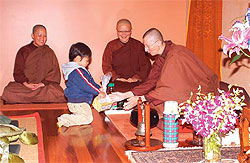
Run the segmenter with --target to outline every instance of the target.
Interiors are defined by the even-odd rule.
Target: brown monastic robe
[[[112,72],[112,78],[113,82],[116,78],[123,78],[127,79],[130,78],[135,77],[143,81],[146,79],[149,73],[151,68],[151,64],[149,59],[146,55],[145,53],[144,46],[141,42],[133,38],[130,38],[128,42],[124,44],[119,41],[119,39],[116,39],[109,42],[106,47],[103,56],[102,61],[102,65],[103,73],[105,74],[109,72]],[[135,86],[139,84],[139,82],[135,83],[128,83],[117,81],[115,81],[115,91],[123,91],[132,89]]]
[[[145,52],[143,44],[139,41],[132,38],[130,38],[128,42],[124,44],[119,41],[119,39],[115,39],[115,40],[109,42],[106,47],[103,55],[102,66],[104,74],[108,72],[112,72],[112,78],[122,77],[123,78],[127,79],[132,77],[136,75],[137,76],[142,80],[146,79],[151,68],[151,64],[148,57],[145,54]]]
[[[5,88],[3,93],[2,98],[6,103],[40,103],[47,102],[45,103],[52,102],[66,102],[63,91],[59,84],[60,84],[61,76],[58,61],[54,52],[50,47],[46,45],[41,47],[36,48],[32,51],[30,53],[27,57],[24,64],[24,75],[28,80],[28,82],[33,83],[39,83],[46,80],[45,86],[37,89],[38,90],[32,90],[26,87],[22,83],[16,82],[10,82]]]
[[[134,88],[132,91],[135,95],[145,95],[146,99],[151,102],[151,107],[157,109],[161,116],[164,109],[163,105],[165,101],[176,101],[179,103],[186,101],[190,98],[190,93],[193,92],[193,99],[195,99],[197,90],[199,85],[201,86],[202,93],[207,93],[212,92],[217,93],[217,88],[219,88],[219,83],[217,75],[211,70],[196,56],[190,50],[183,46],[176,45],[168,41],[166,45],[165,49],[163,53],[155,62],[149,76],[148,80],[142,84]],[[154,73],[154,78],[150,77]],[[150,86],[150,82],[152,83]],[[165,60],[162,59],[165,58]]]

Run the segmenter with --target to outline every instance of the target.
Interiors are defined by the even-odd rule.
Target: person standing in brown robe
[[[143,44],[139,41],[131,37],[132,31],[132,26],[130,21],[126,19],[122,19],[117,22],[116,29],[118,38],[113,40],[108,43],[105,49],[102,60],[102,69],[104,74],[111,72],[112,74],[112,79],[115,83],[115,91],[120,91],[124,92],[130,90],[137,85],[138,85],[147,78],[151,68],[151,64],[149,59],[146,55]]]
[[[49,46],[45,44],[47,40],[47,33],[46,28],[42,25],[34,25],[32,33],[32,37],[33,41],[29,44],[21,48],[18,52],[15,60],[14,71],[13,75],[15,82],[11,82],[5,87],[2,95],[2,99],[6,103],[42,103],[55,102],[53,103],[62,102],[66,102],[63,90],[60,86],[61,75],[60,72],[58,61],[54,52]]]
[[[130,91],[123,93],[117,92],[108,96],[114,101],[119,101],[125,99],[127,99],[128,102],[124,104],[124,109],[127,110],[133,108],[137,103],[138,98],[141,97],[143,101],[150,101],[151,108],[155,108],[159,113],[161,118],[164,109],[164,105],[163,105],[165,101],[176,101],[179,103],[184,102],[190,98],[190,93],[193,92],[192,100],[196,98],[196,93],[200,84],[201,88],[201,93],[208,93],[212,92],[217,93],[217,88],[219,88],[219,83],[217,75],[211,70],[191,51],[184,46],[176,45],[170,41],[164,41],[161,32],[155,28],[150,28],[143,36],[143,42],[147,51],[154,56],[159,55],[154,63],[148,78],[145,82]]]

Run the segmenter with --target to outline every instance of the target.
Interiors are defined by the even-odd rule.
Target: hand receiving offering
[[[125,98],[125,93],[117,92],[113,92],[115,93],[109,94],[110,99],[114,102],[120,101],[125,99],[126,97]]]
[[[124,110],[131,110],[135,105],[136,107],[139,96],[134,96],[127,99],[128,102],[124,103]]]

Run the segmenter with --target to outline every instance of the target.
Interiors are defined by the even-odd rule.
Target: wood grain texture
[[[8,106],[1,104],[1,110],[3,115],[11,116],[31,114],[31,113],[38,112],[40,115],[42,124],[43,132],[45,159],[46,162],[54,163],[61,162],[59,163],[80,162],[129,162],[127,157],[125,154],[125,150],[124,144],[126,140],[115,128],[112,123],[103,121],[105,116],[103,113],[98,113],[96,110],[92,109],[94,119],[91,125],[85,125],[70,127],[69,128],[63,127],[59,129],[56,124],[57,120],[57,117],[64,113],[69,113],[67,109],[46,109],[51,104],[47,104],[47,105],[43,111],[37,104],[22,104],[21,107],[28,108],[34,108],[30,110],[26,109],[24,110],[19,108],[21,105],[14,105]],[[3,109],[2,105],[6,108]]]

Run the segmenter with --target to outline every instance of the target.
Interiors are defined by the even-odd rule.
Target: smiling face
[[[33,44],[38,47],[45,45],[45,44],[47,40],[47,32],[45,28],[39,27],[41,28],[37,28],[33,34],[31,36],[33,40]]]
[[[132,28],[130,24],[126,23],[118,23],[117,26],[117,35],[119,39],[122,43],[127,43],[132,33]]]

